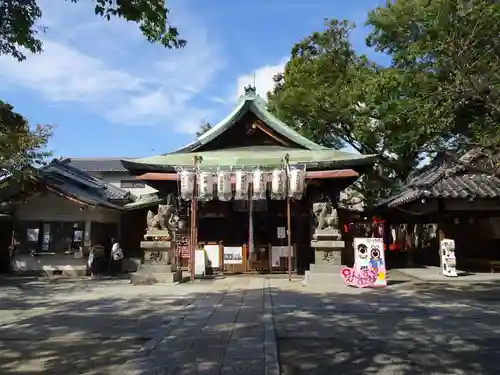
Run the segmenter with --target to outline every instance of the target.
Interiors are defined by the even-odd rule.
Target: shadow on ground
[[[411,283],[407,287],[372,290],[354,294],[350,292],[336,294],[326,293],[320,294],[291,292],[279,287],[273,288],[272,296],[275,326],[283,375],[376,374],[500,374],[500,361],[494,354],[500,345],[500,314],[500,283],[485,283],[472,285],[420,284]]]
[[[299,281],[254,276],[225,279],[221,281],[202,281],[174,287],[147,287],[83,282],[54,284],[31,282],[1,287],[6,290],[0,301],[0,374],[110,374],[126,361],[131,361],[146,374],[264,374],[265,330],[264,292],[260,287],[249,288],[241,287],[251,280],[262,279],[269,284],[282,375],[381,374],[500,374],[500,360],[496,354],[500,345],[500,283],[485,283],[473,285],[399,284],[385,289],[360,291],[337,287],[317,292],[311,287],[302,287]],[[138,351],[147,339],[158,340],[155,347],[143,352]],[[85,299],[76,297],[83,287],[87,293]],[[100,296],[108,288],[111,292]],[[122,295],[119,290],[129,291]]]

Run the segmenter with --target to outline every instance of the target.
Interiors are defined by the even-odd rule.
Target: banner
[[[386,272],[384,250],[383,252],[384,244],[382,238],[354,238],[353,245],[354,243],[355,260],[353,268],[344,267],[341,271],[342,276],[347,285],[358,287],[383,287],[387,286],[387,281]]]
[[[452,239],[443,239],[440,243],[440,252],[441,256],[442,272],[444,276],[453,277],[457,277],[458,275],[456,269],[455,241]]]

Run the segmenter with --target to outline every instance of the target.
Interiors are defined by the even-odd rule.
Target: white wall
[[[25,221],[94,221],[104,223],[120,223],[120,212],[111,210],[85,207],[81,210],[81,206],[76,203],[52,193],[49,192],[45,194],[37,193],[32,196],[24,203],[20,204],[15,213],[16,220]]]
[[[129,173],[113,172],[97,172],[93,173],[89,172],[95,176],[101,178],[105,182],[110,184],[121,188],[120,184],[121,180],[135,180],[135,176],[130,175]],[[123,188],[129,191],[134,195],[138,197],[142,195],[153,193],[157,192],[157,190],[150,186],[146,185],[145,188]]]

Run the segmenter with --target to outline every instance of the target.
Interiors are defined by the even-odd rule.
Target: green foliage
[[[109,20],[113,17],[119,17],[138,24],[141,31],[149,42],[159,43],[168,48],[183,48],[187,42],[180,38],[177,28],[170,25],[168,20],[169,10],[165,5],[165,0],[93,0],[95,7],[95,14]],[[24,50],[34,53],[40,53],[42,49],[42,44],[38,34],[45,32],[45,28],[36,24],[43,14],[36,0],[1,0],[0,5],[0,54],[10,55],[21,61],[26,58]],[[75,3],[80,0],[65,0]]]
[[[196,136],[198,137],[202,135],[209,130],[212,129],[212,125],[209,122],[205,121],[200,124],[200,127],[199,131],[196,132]]]
[[[411,96],[426,117],[430,127],[449,132],[449,139],[457,147],[473,144],[490,145],[498,142],[500,117],[500,5],[499,1],[483,0],[399,0],[394,3],[388,2],[386,6],[375,9],[368,15],[368,24],[374,28],[367,40],[368,45],[388,54],[393,58],[392,67],[399,70],[407,77],[415,77],[418,93]]]
[[[360,183],[361,190],[369,202],[387,194],[396,186],[405,181],[429,153],[447,148],[464,148],[473,145],[491,146],[500,140],[500,90],[500,6],[498,2],[483,0],[398,0],[369,12],[368,23],[373,29],[367,40],[368,45],[391,56],[393,61],[389,67],[380,66],[355,53],[349,41],[349,34],[354,26],[347,21],[329,20],[324,31],[314,33],[294,46],[284,73],[275,77],[276,87],[268,96],[270,110],[283,120],[311,139],[324,145],[337,148],[348,146],[362,153],[379,154],[381,161],[376,179],[374,173],[368,174]]]
[[[0,176],[11,175],[21,179],[31,172],[33,168],[43,164],[50,153],[44,150],[48,140],[52,134],[52,127],[37,125],[34,130],[30,129],[26,119],[14,111],[12,106],[0,100]]]

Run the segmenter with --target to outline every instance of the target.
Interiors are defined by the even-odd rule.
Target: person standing
[[[112,243],[112,247],[110,257],[111,265],[110,269],[112,274],[116,274],[121,273],[122,266],[123,252],[118,241],[114,238],[113,237],[111,241]]]
[[[95,279],[96,269],[97,261],[95,251],[93,247],[91,247],[88,258],[87,263],[87,265],[90,271],[90,279]]]

